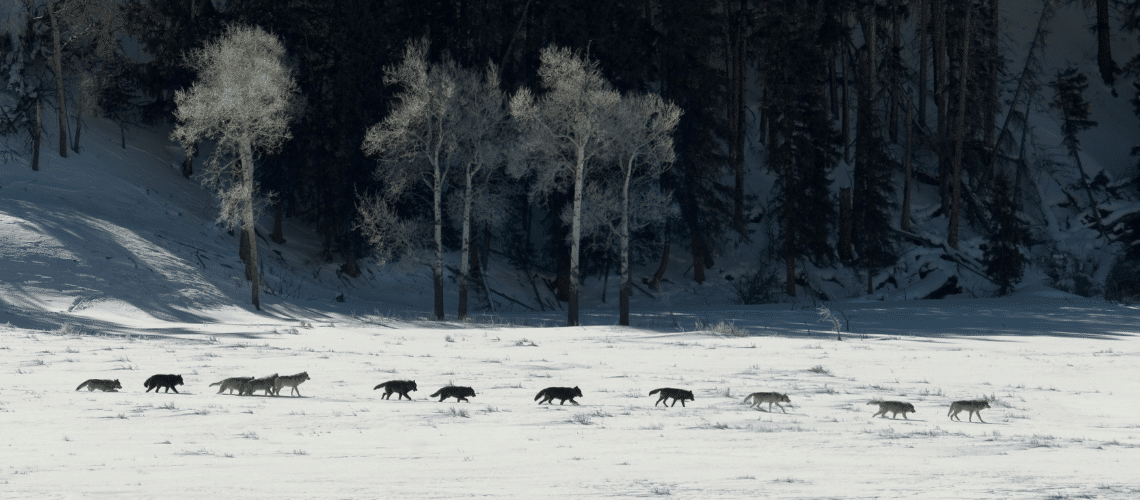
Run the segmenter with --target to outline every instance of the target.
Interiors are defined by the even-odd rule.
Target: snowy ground
[[[3,498],[131,497],[444,498],[467,496],[501,498],[569,497],[790,498],[1137,498],[1140,488],[1134,467],[1140,457],[1137,310],[1061,299],[1028,300],[859,310],[852,326],[934,314],[924,330],[835,338],[822,332],[813,310],[752,311],[768,328],[736,326],[752,336],[611,327],[537,328],[499,324],[416,324],[380,317],[289,318],[284,315],[231,314],[212,324],[166,325],[182,333],[164,337],[106,336],[75,329],[49,332],[0,326],[0,372],[7,375],[0,394],[4,457],[0,485]],[[229,376],[310,373],[299,398],[219,395],[207,385]],[[753,391],[786,391],[793,404],[786,414],[750,410],[741,398]],[[946,415],[951,400],[992,397],[983,422],[951,422]],[[576,386],[582,388],[581,406],[538,406],[531,398],[545,386]],[[872,418],[871,398],[911,401],[919,411],[908,420]],[[415,401],[385,401],[371,387],[388,379],[416,379]],[[660,387],[689,388],[697,397],[685,407],[657,408],[647,391]],[[144,393],[143,380],[155,373],[182,373],[186,383],[177,394]],[[426,396],[449,383],[475,387],[473,403],[437,402]],[[988,313],[1004,318],[1002,331],[980,332],[951,318]],[[73,391],[88,378],[120,379],[123,392]],[[745,315],[738,310],[713,313],[722,320]]]
[[[425,266],[363,262],[359,279],[337,274],[339,262],[320,260],[320,239],[308,227],[286,220],[284,246],[262,240],[263,311],[252,310],[237,254],[237,239],[213,222],[217,210],[210,194],[177,173],[183,155],[162,130],[131,129],[124,150],[114,123],[90,118],[80,153],[63,160],[52,152],[55,137],[47,131],[41,172],[31,172],[25,157],[0,166],[0,471],[0,498],[455,498],[615,497],[740,498],[1140,498],[1140,383],[1136,370],[1140,346],[1140,309],[1077,297],[1044,287],[1042,270],[1033,267],[1013,298],[964,300],[914,301],[944,283],[947,273],[977,279],[924,248],[907,250],[898,286],[867,298],[828,303],[845,334],[839,342],[809,300],[770,306],[733,306],[732,277],[757,269],[757,247],[726,249],[704,284],[693,284],[685,256],[675,252],[664,287],[632,296],[633,328],[617,327],[617,279],[584,282],[581,328],[555,328],[566,320],[543,285],[492,259],[488,283],[525,307],[496,295],[497,307],[466,323],[423,321],[431,302],[431,278]],[[1086,132],[1086,168],[1119,171],[1135,133],[1135,117],[1094,78],[1088,94],[1101,127]],[[311,374],[298,397],[222,396],[207,385],[227,377],[301,373]],[[1059,29],[1081,43],[1052,43],[1049,71],[1077,60],[1093,75],[1092,38],[1083,27]],[[740,401],[755,391],[786,391],[793,404],[786,414],[755,411]],[[951,422],[946,413],[952,400],[992,398],[983,422]],[[547,386],[580,386],[580,406],[538,406],[533,395]],[[372,387],[388,379],[416,379],[415,401],[384,401]],[[908,420],[873,418],[872,398],[910,401],[919,411]],[[697,398],[684,407],[655,408],[648,391],[661,387],[690,388]],[[478,394],[471,404],[433,401],[427,396],[448,383],[473,386]],[[144,393],[143,380],[156,373],[183,374],[181,394]],[[74,391],[90,378],[120,379],[121,393]],[[1056,236],[1066,249],[1092,240],[1080,227]],[[860,278],[817,270],[812,285],[825,290],[835,280]],[[934,200],[920,189],[914,206],[920,220],[933,211]],[[448,276],[446,302],[448,318],[455,317],[455,285]],[[914,231],[941,234],[945,219],[922,222]],[[1057,127],[1045,114],[1034,114],[1043,135]],[[1113,47],[1134,53],[1135,39],[1119,38]],[[1069,14],[1063,23],[1092,22]],[[272,221],[261,218],[262,236]]]

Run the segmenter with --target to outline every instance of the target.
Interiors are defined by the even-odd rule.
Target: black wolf
[[[168,393],[170,390],[174,390],[175,393],[179,393],[175,387],[177,385],[184,385],[183,379],[181,375],[163,374],[156,374],[147,379],[144,383],[144,387],[147,387],[147,393],[153,388],[157,394],[159,388],[167,388],[164,392]]]
[[[122,386],[118,379],[113,380],[105,379],[89,379],[77,387],[76,391],[86,387],[92,392],[97,389],[106,392],[118,392],[117,389],[121,389]]]
[[[374,387],[374,391],[385,387],[385,394],[380,397],[383,399],[390,399],[390,395],[394,392],[399,394],[398,400],[407,397],[407,399],[412,400],[408,394],[409,391],[418,391],[418,390],[415,380],[392,380],[380,384]]]
[[[457,402],[464,401],[471,402],[466,398],[477,396],[472,387],[454,386],[445,386],[429,396],[432,397],[440,396],[440,402],[443,402],[446,398],[453,397],[457,398]]]
[[[683,407],[685,407],[685,400],[695,401],[693,393],[688,390],[672,388],[660,388],[654,390],[649,393],[650,396],[657,393],[661,393],[659,400],[655,403],[655,407],[662,402],[669,398],[673,398],[673,404],[668,406],[674,406],[678,400],[681,402]]]
[[[544,389],[537,394],[534,399],[537,401],[541,398],[545,398],[537,404],[547,403],[552,404],[552,399],[560,399],[560,405],[563,405],[567,399],[576,406],[580,404],[573,400],[576,397],[583,397],[583,392],[576,386],[572,388],[564,387],[549,387]]]

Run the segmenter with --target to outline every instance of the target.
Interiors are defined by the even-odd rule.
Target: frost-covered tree
[[[233,25],[222,36],[188,55],[185,62],[199,75],[192,88],[175,94],[177,124],[171,136],[186,148],[202,140],[217,140],[217,148],[208,161],[202,177],[205,185],[215,189],[220,205],[219,221],[223,221],[231,228],[240,224],[244,238],[248,239],[250,257],[247,264],[252,286],[252,303],[259,309],[259,279],[255,223],[254,197],[258,190],[254,178],[254,152],[267,153],[274,151],[291,137],[288,126],[299,111],[298,89],[286,61],[286,52],[278,38],[260,28]]]
[[[570,209],[570,268],[568,326],[579,325],[578,313],[579,253],[582,235],[582,217],[585,209],[583,195],[586,188],[587,170],[608,166],[601,159],[610,152],[611,143],[617,137],[612,128],[614,110],[621,101],[621,96],[602,75],[597,63],[566,48],[549,47],[541,51],[539,77],[545,92],[537,96],[528,89],[522,89],[510,99],[511,114],[519,121],[524,131],[521,141],[524,150],[533,156],[527,162],[511,162],[512,175],[520,177],[533,172],[532,198],[540,198],[553,192],[572,193],[573,199]]]
[[[447,58],[438,64],[429,64],[426,59],[429,43],[425,38],[407,44],[402,62],[385,70],[384,84],[400,86],[403,91],[396,96],[396,103],[388,117],[367,130],[362,147],[367,155],[380,158],[374,175],[384,183],[384,200],[365,201],[365,205],[373,207],[389,206],[387,214],[392,217],[391,204],[410,193],[414,183],[422,181],[431,192],[433,248],[434,319],[444,320],[443,285],[443,249],[442,230],[443,196],[449,171],[458,147],[462,111],[459,85],[462,71],[454,60]],[[363,216],[359,223],[374,245],[415,244],[400,231],[391,235],[401,237],[391,241],[375,238],[389,229],[370,227],[380,223]]]
[[[603,236],[618,239],[621,273],[619,324],[629,326],[629,299],[631,291],[630,252],[630,234],[651,224],[663,222],[673,208],[671,196],[660,189],[659,179],[663,171],[674,160],[673,135],[682,113],[679,107],[663,100],[655,94],[623,96],[620,105],[614,110],[612,127],[617,136],[612,145],[611,153],[619,168],[611,171],[606,171],[603,180],[586,186],[583,198],[588,210],[583,214],[581,223],[583,234],[592,235],[601,230]]]
[[[467,316],[467,289],[470,272],[471,232],[476,213],[486,222],[499,222],[498,218],[504,214],[501,203],[506,203],[488,189],[487,180],[492,169],[503,163],[505,144],[510,133],[506,95],[501,91],[498,67],[490,63],[485,72],[481,75],[476,71],[462,70],[457,71],[460,106],[460,121],[457,131],[458,160],[462,183],[461,249],[460,261],[458,318],[462,320]]]

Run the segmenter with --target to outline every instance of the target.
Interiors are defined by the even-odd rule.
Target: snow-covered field
[[[286,220],[284,246],[262,240],[263,311],[252,310],[234,236],[214,223],[217,207],[210,194],[177,173],[182,154],[162,129],[131,129],[123,150],[115,123],[91,118],[79,153],[63,160],[51,151],[55,138],[47,131],[41,171],[33,173],[23,157],[0,168],[0,498],[515,498],[612,497],[741,498],[1140,498],[1140,308],[1073,296],[1044,286],[1044,271],[1034,266],[1013,298],[985,299],[984,286],[967,300],[914,301],[953,276],[984,282],[925,248],[910,249],[896,269],[898,281],[871,297],[827,303],[844,330],[841,342],[804,293],[798,303],[735,307],[730,277],[757,270],[757,247],[725,249],[705,284],[693,284],[684,252],[676,252],[663,289],[632,296],[632,328],[617,327],[617,280],[587,279],[583,286],[582,327],[556,328],[566,320],[547,289],[493,258],[487,276],[491,287],[508,297],[467,323],[424,321],[431,304],[431,278],[424,265],[362,263],[360,278],[339,275],[339,262],[320,259],[320,237],[304,225]],[[1101,127],[1086,132],[1086,168],[1118,173],[1131,166],[1126,147],[1135,136],[1135,117],[1094,78],[1088,94]],[[1093,75],[1095,46],[1075,3],[1059,21],[1063,37],[1046,61],[1050,71],[1076,61]],[[302,373],[311,375],[296,397],[218,395],[208,384],[236,376]],[[1057,247],[1093,259],[1091,228],[1050,223]],[[741,400],[756,391],[784,391],[792,402],[786,413],[753,410]],[[548,386],[580,386],[580,406],[538,405],[533,396]],[[948,419],[951,401],[990,398],[984,422]],[[416,379],[415,401],[381,400],[375,384],[394,379]],[[873,418],[876,399],[909,401],[918,409],[908,420]],[[664,386],[693,390],[697,400],[665,409],[647,392]],[[470,403],[438,402],[427,396],[447,384],[472,386],[478,394]],[[162,373],[183,375],[180,394],[144,392],[143,380]],[[1056,146],[1056,122],[1042,112],[1032,116],[1047,148]],[[120,379],[121,392],[77,391],[74,387],[89,379]],[[815,269],[810,277],[819,291],[854,275]],[[919,189],[914,204],[918,220],[934,210],[935,198]],[[1059,192],[1041,179],[1042,212],[1053,213]],[[916,225],[915,234],[942,234],[944,218]],[[447,277],[446,313],[454,320],[457,288]],[[1010,35],[1024,42],[1037,13]],[[1136,40],[1120,35],[1113,47],[1134,52]],[[1002,4],[1012,13],[1036,0]]]
[[[76,329],[52,332],[0,327],[0,428],[4,428],[0,492],[4,498],[131,497],[439,498],[644,497],[671,495],[680,498],[1136,498],[1140,493],[1140,419],[1135,309],[1049,299],[994,303],[859,310],[851,327],[901,316],[932,318],[916,335],[847,335],[842,342],[823,332],[812,310],[720,311],[717,318],[752,316],[761,324],[809,324],[815,333],[789,326],[761,329],[737,325],[752,336],[611,327],[538,328],[498,324],[428,325],[377,317],[328,316],[303,320],[236,314],[172,337],[104,336]],[[229,377],[303,372],[313,378],[299,387],[304,397],[222,396],[207,385]],[[577,385],[582,389],[581,406],[538,406],[531,398],[544,387]],[[948,420],[950,401],[984,397],[993,399],[982,423]],[[754,391],[785,391],[793,403],[786,413],[751,410],[740,400]],[[416,379],[415,401],[382,400],[372,386],[390,379]],[[691,388],[697,398],[686,407],[656,407],[648,392],[659,387]],[[873,418],[872,399],[905,400],[918,408],[909,420]],[[999,334],[957,326],[955,315],[988,313],[1007,324]],[[143,380],[155,373],[182,374],[180,394],[144,393]],[[438,402],[426,396],[450,383],[475,387],[472,403]],[[88,378],[120,379],[122,392],[74,391]]]

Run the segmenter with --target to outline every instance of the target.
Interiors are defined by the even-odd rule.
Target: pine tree
[[[1088,77],[1074,68],[1069,68],[1064,70],[1058,70],[1055,80],[1051,84],[1056,94],[1050,106],[1061,111],[1063,118],[1061,130],[1063,135],[1062,141],[1078,169],[1081,187],[1085,190],[1099,230],[1103,236],[1106,229],[1101,219],[1100,210],[1090,187],[1089,178],[1084,169],[1080,157],[1080,144],[1078,133],[1096,126],[1097,122],[1088,119],[1090,114],[1090,105],[1083,97],[1083,93],[1088,87]]]
[[[894,239],[891,233],[890,212],[893,205],[894,193],[892,174],[897,164],[887,153],[882,139],[879,134],[879,122],[877,118],[876,81],[877,57],[874,49],[877,36],[877,15],[873,4],[864,9],[862,20],[865,43],[860,50],[860,83],[858,89],[858,104],[856,148],[853,194],[853,238],[859,261],[868,273],[867,293],[873,293],[873,271],[894,262],[896,257]]]
[[[998,296],[1008,295],[1012,290],[1013,285],[1022,279],[1026,259],[1020,248],[1030,239],[1027,226],[1020,218],[1021,206],[1014,198],[1009,179],[1004,175],[998,174],[995,179],[993,189],[993,199],[991,207],[994,221],[994,230],[989,235],[983,257],[986,272],[999,286]]]

